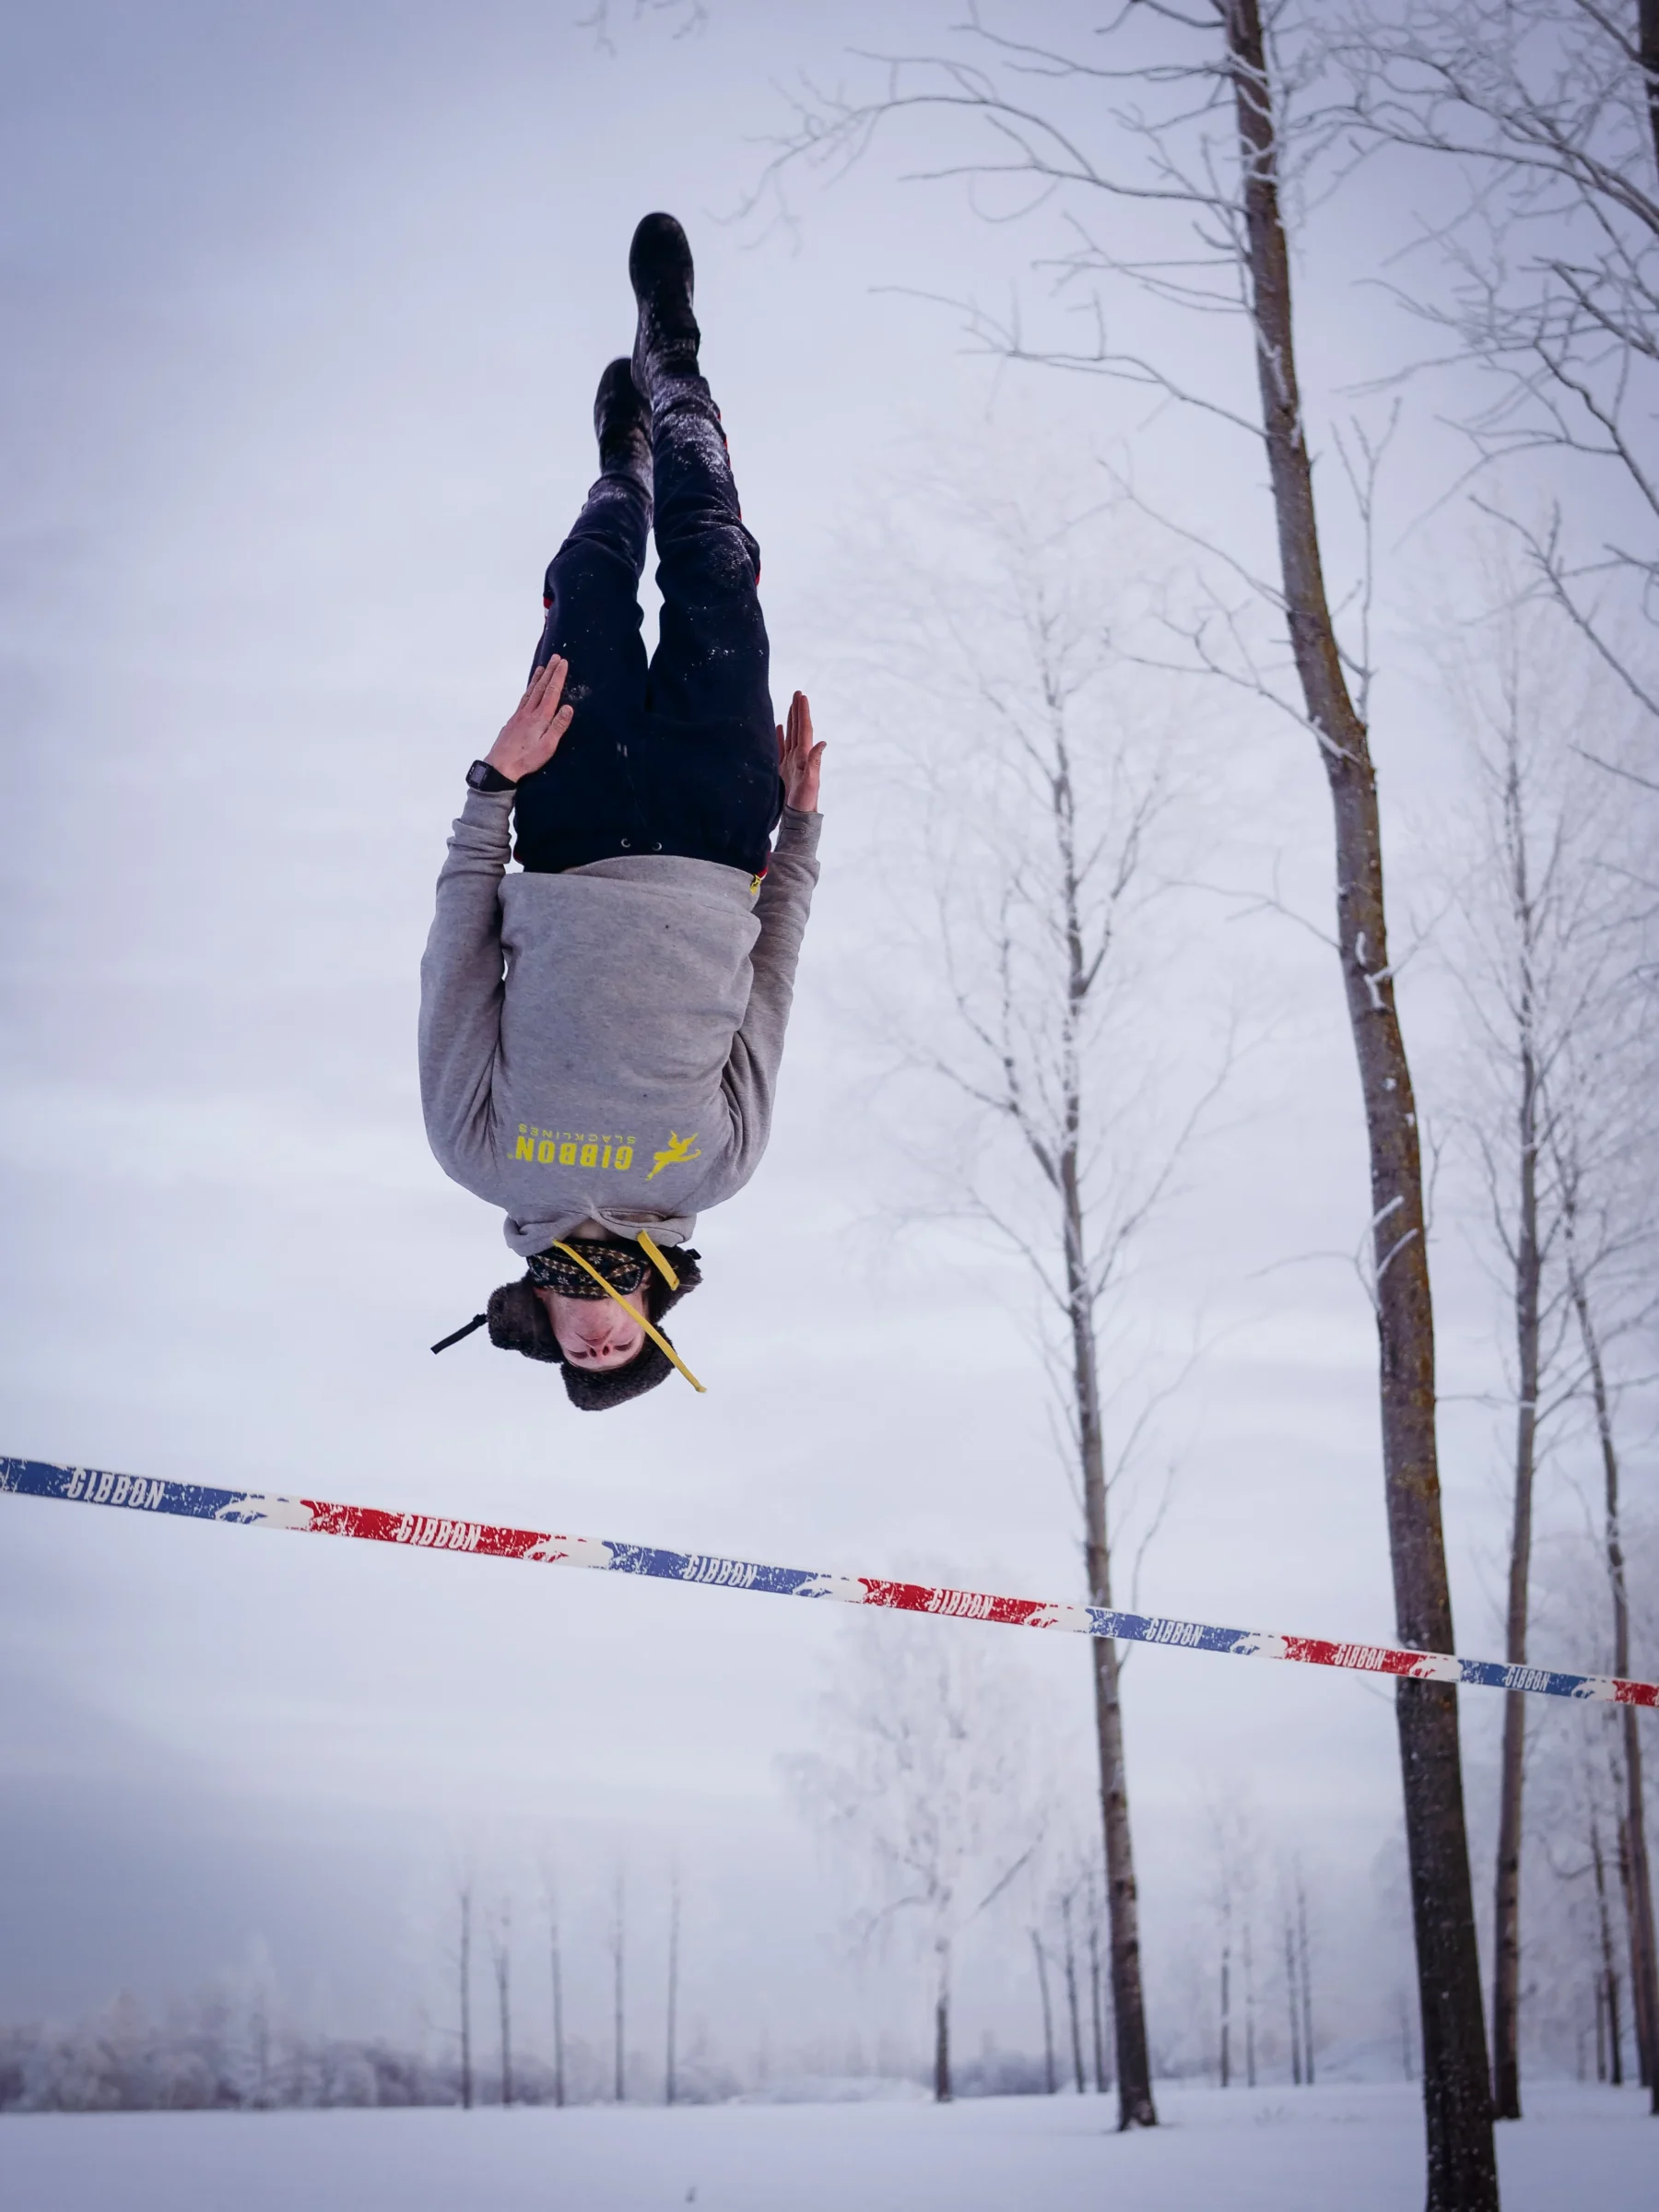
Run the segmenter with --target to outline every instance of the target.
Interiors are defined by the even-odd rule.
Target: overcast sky
[[[1037,246],[878,158],[832,189],[802,183],[794,235],[728,222],[782,116],[777,84],[897,34],[893,7],[712,5],[697,36],[623,19],[607,52],[559,5],[62,5],[5,21],[0,594],[4,682],[5,1451],[865,1572],[911,1567],[1034,1594],[1080,1595],[1075,1514],[1030,1336],[990,1263],[881,1231],[903,1184],[856,1019],[885,928],[876,849],[881,709],[859,666],[849,550],[930,431],[1012,451],[1029,424],[1089,455],[1129,449],[1186,495],[1205,486],[1208,451],[1105,387],[992,375],[915,290],[1004,298]],[[7,1502],[0,1516],[0,2014],[12,2018],[189,1986],[265,1948],[289,1997],[342,2027],[404,2025],[428,1975],[445,1873],[465,1860],[523,1882],[544,1848],[565,1866],[592,1982],[612,1864],[657,1899],[674,1856],[688,1872],[688,2003],[736,2045],[853,2017],[861,2000],[833,1955],[840,1896],[788,1794],[782,1762],[809,1747],[843,1625],[821,1608]],[[764,561],[776,692],[806,687],[828,741],[823,864],[771,1153],[754,1183],[700,1232],[710,1277],[680,1332],[709,1395],[667,1389],[601,1424],[577,1418],[545,1372],[472,1340],[437,1361],[426,1350],[510,1273],[495,1216],[441,1175],[421,1135],[414,1054],[418,962],[460,776],[512,705],[538,629],[541,572],[592,476],[590,407],[599,369],[630,342],[628,237],[651,207],[679,212],[696,247],[704,351]],[[1296,924],[1215,904],[1206,965],[1248,1008],[1257,1047],[1146,1265],[1146,1309],[1211,1344],[1159,1446],[1177,1477],[1138,1595],[1189,1617],[1364,1639],[1392,1634],[1370,1316],[1349,1254],[1366,1228],[1364,1147],[1335,961]],[[1131,1776],[1147,1914],[1152,2031],[1168,2034],[1206,1886],[1208,1807],[1231,1795],[1318,1871],[1330,1947],[1407,1972],[1385,1929],[1399,1792],[1390,1700],[1366,1682],[1157,1651],[1129,1667]],[[1235,816],[1227,865],[1324,918],[1330,831],[1317,760],[1300,734],[1243,711],[1215,720],[1215,773]],[[1450,1407],[1441,1435],[1461,1644],[1490,1652],[1503,1511],[1497,1432],[1480,1408]],[[1394,851],[1453,789],[1441,733],[1404,677],[1382,689],[1376,735]],[[1312,383],[1324,392],[1374,359],[1388,311],[1326,264],[1308,300]],[[1492,1385],[1490,1294],[1455,1225],[1436,1248],[1450,1384]],[[1004,1638],[1088,1790],[1086,1656],[1065,1640]],[[983,1965],[983,2024],[1034,2041],[1018,1959]],[[1405,997],[1430,1114],[1444,1006],[1408,975]],[[1253,477],[1216,467],[1217,522],[1263,537]],[[1400,461],[1403,518],[1443,453],[1426,410]],[[913,4],[898,11],[910,43],[943,19]],[[1495,1711],[1470,1731],[1478,1785]]]

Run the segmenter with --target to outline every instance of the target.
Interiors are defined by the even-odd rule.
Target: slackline
[[[499,1524],[183,1483],[18,1458],[0,1458],[0,1490],[65,1501],[621,1573],[686,1583],[840,1602],[1215,1653],[1571,1699],[1659,1707],[1659,1684],[1462,1658],[1405,1648],[1240,1630],[1076,1604],[1043,1602],[894,1580],[779,1568],[718,1556],[535,1532]]]

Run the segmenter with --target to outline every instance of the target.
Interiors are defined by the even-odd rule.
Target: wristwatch
[[[515,790],[517,786],[514,781],[506,777],[491,764],[482,759],[475,759],[467,771],[465,781],[470,788],[480,793],[498,794]]]

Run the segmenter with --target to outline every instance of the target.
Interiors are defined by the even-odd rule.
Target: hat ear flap
[[[492,1345],[543,1362],[563,1364],[563,1358],[545,1307],[527,1275],[515,1283],[501,1286],[491,1293],[488,1306],[488,1327]]]

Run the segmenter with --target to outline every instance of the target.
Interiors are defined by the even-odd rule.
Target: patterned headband
[[[649,1265],[637,1249],[622,1244],[588,1239],[571,1239],[570,1244],[615,1291],[625,1296],[640,1288],[649,1275]],[[527,1257],[526,1266],[535,1286],[566,1296],[588,1300],[602,1299],[606,1292],[575,1261],[554,1248]]]

